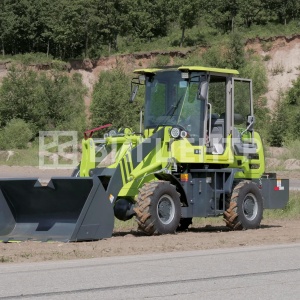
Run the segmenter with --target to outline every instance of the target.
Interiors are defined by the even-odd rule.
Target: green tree
[[[235,27],[235,18],[237,17],[239,9],[239,5],[238,0],[221,0],[209,1],[201,0],[201,5],[206,13],[206,18],[209,24],[224,33],[229,31],[233,31]]]
[[[187,2],[174,0],[171,3],[172,9],[173,21],[178,22],[181,30],[181,36],[180,47],[182,47],[184,42],[186,29],[190,29],[198,23],[199,15],[198,13],[199,9],[199,1],[185,1]]]
[[[290,20],[295,19],[300,17],[300,4],[298,0],[287,0],[283,1],[279,0],[269,0],[268,2],[267,0],[265,7],[270,11],[271,11],[277,15],[278,21],[285,25],[287,24]]]
[[[249,27],[254,23],[258,24],[268,20],[268,14],[265,9],[265,1],[259,0],[247,0],[249,1],[241,0],[237,0],[238,5],[239,9],[239,15],[240,15],[243,22],[246,27]]]
[[[285,139],[286,141],[286,136],[285,136],[287,128],[287,124],[286,121],[287,117],[285,113],[282,113],[286,110],[284,104],[282,94],[278,97],[274,111],[273,111],[268,129],[267,140],[271,146],[275,147],[279,147],[283,146]]]
[[[123,8],[126,9],[121,1],[117,1],[109,0],[103,3],[98,9],[99,13],[100,32],[104,40],[108,45],[109,51],[108,51],[110,55],[112,49],[116,51],[118,50],[117,39],[118,35],[122,32],[122,28],[124,25],[124,12],[122,12]]]
[[[2,49],[2,53],[3,55],[7,54],[11,54],[13,50],[14,40],[16,36],[17,32],[16,27],[17,21],[17,17],[13,12],[13,5],[12,1],[1,1],[0,4],[0,33]]]
[[[94,127],[105,124],[112,123],[114,127],[118,128],[123,127],[129,127],[135,130],[138,130],[139,118],[139,112],[142,104],[138,100],[131,104],[128,103],[130,94],[130,83],[131,77],[126,74],[121,66],[119,66],[111,71],[102,72],[99,77],[99,79],[94,89],[91,107],[92,117],[92,123]]]
[[[293,83],[291,88],[284,94],[280,94],[280,97],[276,105],[275,111],[272,118],[269,130],[269,141],[272,146],[282,146],[284,142],[292,141],[298,138],[300,130],[300,77],[298,77]]]
[[[85,110],[83,98],[86,91],[82,84],[80,75],[74,75],[70,78],[68,75],[54,70],[51,74],[40,72],[40,73],[24,68],[13,67],[9,72],[8,76],[4,78],[0,90],[0,115],[1,127],[5,126],[13,119],[21,119],[31,125],[35,135],[40,130],[54,130],[54,129],[83,131],[85,127]]]
[[[154,38],[164,36],[167,34],[168,27],[168,23],[170,18],[169,13],[169,4],[170,0],[159,0],[155,1],[145,0],[128,0],[123,2],[127,9],[126,9],[125,13],[123,18],[125,26],[122,27],[122,31],[123,35],[129,33],[133,35],[133,37],[140,39],[144,41],[149,41]]]
[[[239,70],[245,65],[245,55],[243,39],[241,35],[242,34],[236,33],[238,32],[234,32],[230,34],[226,53],[227,67]]]
[[[269,109],[267,106],[267,101],[264,95],[267,91],[268,80],[267,75],[266,69],[264,65],[260,60],[256,60],[252,59],[243,66],[239,71],[242,78],[248,78],[252,79],[253,89],[253,99],[255,119],[255,129],[258,130],[261,135],[266,139],[268,129],[268,125],[270,121],[269,113],[270,113]]]

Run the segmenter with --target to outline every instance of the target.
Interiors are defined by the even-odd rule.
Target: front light
[[[183,130],[182,130],[180,134],[181,138],[186,138],[188,134],[187,131]]]
[[[170,132],[171,137],[175,139],[179,138],[180,136],[180,129],[177,127],[173,127]]]

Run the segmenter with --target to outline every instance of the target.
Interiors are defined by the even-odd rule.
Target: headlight
[[[171,137],[175,139],[179,138],[180,136],[180,129],[177,127],[173,127],[170,132]]]

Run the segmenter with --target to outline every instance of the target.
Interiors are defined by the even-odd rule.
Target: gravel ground
[[[137,231],[136,227],[124,230],[115,231],[112,238],[93,242],[67,243],[55,242],[47,243],[30,241],[18,243],[0,243],[0,263],[24,262],[89,258],[108,256],[135,255],[149,253],[167,252],[206,249],[250,246],[271,244],[294,243],[300,242],[300,219],[295,220],[263,220],[260,228],[256,230],[238,231],[230,231],[223,225],[222,221],[218,221],[211,224],[203,222],[196,225],[192,225],[188,232],[184,232],[173,235],[155,236],[146,236]],[[34,167],[16,167],[0,166],[0,177],[37,177],[43,180],[49,179],[52,176],[69,176],[73,170],[40,170]]]

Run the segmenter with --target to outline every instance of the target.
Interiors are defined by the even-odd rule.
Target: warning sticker
[[[277,179],[277,184],[274,188],[275,191],[279,191],[284,190],[284,186],[282,186],[282,184],[280,183],[282,183],[280,179]]]

